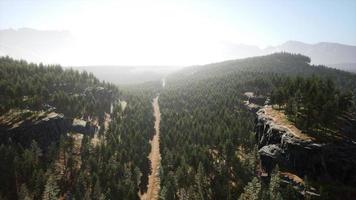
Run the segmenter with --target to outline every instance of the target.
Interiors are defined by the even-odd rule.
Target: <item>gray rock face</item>
[[[74,120],[65,118],[63,114],[59,114],[51,111],[44,112],[44,111],[16,110],[13,110],[8,113],[0,117],[0,144],[5,143],[11,143],[20,144],[25,148],[30,146],[33,139],[37,142],[39,146],[42,150],[46,151],[51,144],[52,143],[57,143],[60,139],[61,135],[64,135],[71,131],[84,134],[93,136],[97,130],[97,126],[92,125],[91,123],[81,120]]]
[[[270,145],[263,146],[262,148],[260,148],[258,152],[260,156],[264,156],[269,157],[273,159],[279,159],[281,156],[283,152],[283,150],[278,146],[274,144]]]
[[[84,134],[87,135],[94,136],[95,133],[98,129],[98,127],[91,124],[91,123],[84,120],[77,119],[73,119],[73,122],[70,129],[71,131]]]
[[[40,113],[29,111],[17,111],[8,114],[8,116],[3,116],[0,125],[0,137],[1,143],[8,143],[6,142],[18,143],[25,147],[29,147],[34,139],[38,144],[41,149],[46,150],[52,142],[58,142],[62,134],[66,134],[70,128],[71,124],[71,120],[65,119],[63,115],[56,113],[52,112],[48,113]]]
[[[328,143],[319,143],[311,140],[296,138],[287,128],[275,124],[274,122],[259,111],[256,118],[255,127],[256,139],[258,143],[259,153],[262,166],[266,172],[270,172],[276,164],[283,168],[295,173],[300,177],[304,177],[306,175],[316,180],[325,181],[340,181],[347,184],[356,185],[356,146],[354,143],[347,141],[336,141]]]

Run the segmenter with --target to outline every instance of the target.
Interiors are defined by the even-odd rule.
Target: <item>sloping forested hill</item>
[[[162,173],[161,194],[166,199],[178,199],[184,197],[190,199],[232,199],[237,198],[242,191],[243,187],[254,173],[256,159],[252,134],[253,128],[253,115],[244,109],[240,102],[243,89],[238,83],[234,87],[220,88],[228,85],[222,81],[218,86],[217,82],[203,82],[190,85],[186,87],[172,88],[168,85],[161,95],[160,100],[162,119],[161,125]],[[228,96],[222,92],[231,92]]]
[[[140,199],[145,195],[151,170],[149,156],[151,149],[150,140],[154,135],[154,122],[152,99],[159,96],[158,101],[161,113],[159,140],[161,160],[159,170],[160,187],[159,200],[190,199],[337,199],[338,195],[344,199],[350,199],[355,193],[353,167],[352,163],[356,160],[352,151],[356,148],[351,137],[346,137],[345,132],[352,136],[354,128],[356,76],[350,73],[309,64],[310,59],[306,56],[280,53],[266,56],[230,61],[203,66],[190,67],[167,77],[165,86],[155,82],[122,87],[99,81],[91,74],[55,66],[37,65],[4,57],[0,59],[0,158],[0,199]],[[272,105],[268,107],[271,112],[285,114],[287,120],[298,128],[318,134],[308,137],[329,138],[321,141],[329,144],[325,145],[318,141],[304,145],[304,141],[288,137],[282,141],[280,133],[267,121],[256,120],[256,115],[246,108],[246,102],[263,103],[267,98]],[[288,167],[294,160],[287,160],[271,170],[265,170],[266,163],[272,163],[271,159],[261,159],[261,148],[267,156],[280,151],[283,146],[287,159],[297,156],[301,159],[308,155],[308,163],[299,162]],[[325,148],[317,154],[323,163],[312,159],[317,155],[310,151]],[[318,168],[334,174],[320,175]],[[314,162],[317,168],[301,167]],[[258,131],[265,139],[256,141]],[[274,143],[262,149],[266,140]],[[331,154],[324,156],[324,149]]]
[[[299,54],[281,53],[277,53],[265,56],[254,57],[236,60],[232,60],[223,62],[200,66],[194,66],[183,69],[170,77],[167,81],[175,81],[189,83],[189,81],[196,81],[211,78],[216,79],[231,75],[244,73],[242,72],[259,73],[260,78],[264,74],[278,74],[292,76],[311,76],[315,75],[324,78],[332,79],[341,88],[351,89],[355,91],[356,85],[355,81],[356,75],[351,73],[318,65],[310,65],[310,58]],[[252,80],[247,78],[244,80]]]
[[[252,92],[257,95],[270,96],[271,92],[285,84],[290,77],[310,77],[318,86],[320,79],[328,79],[335,83],[335,87],[345,92],[355,93],[356,83],[356,76],[350,73],[332,69],[322,66],[309,65],[310,59],[304,56],[285,53],[279,53],[266,56],[230,61],[202,66],[194,66],[167,77],[166,84],[160,96],[160,102],[162,115],[161,128],[161,148],[162,160],[161,195],[163,199],[238,199],[296,199],[310,198],[300,194],[290,186],[282,186],[278,171],[273,172],[270,184],[266,184],[259,179],[257,175],[261,173],[258,158],[256,144],[254,137],[254,126],[255,116],[244,107],[244,92]],[[335,198],[329,193],[325,193],[325,189],[320,189],[321,199],[328,197]],[[330,96],[327,90],[321,90],[325,96]],[[353,110],[353,106],[349,105],[348,109]]]
[[[38,65],[12,59],[8,57],[1,57],[0,62],[0,159],[0,199],[139,199],[139,193],[147,191],[147,178],[150,170],[148,156],[150,149],[149,141],[153,133],[153,119],[151,101],[154,94],[148,90],[121,90],[115,85],[99,81],[94,75],[56,66]]]
[[[91,74],[84,72],[80,73],[71,69],[64,70],[62,67],[54,65],[50,66],[38,65],[12,59],[8,57],[0,57],[0,94],[2,100],[0,104],[0,112],[3,113],[12,108],[20,108],[41,109],[50,106],[54,107],[60,112],[72,117],[78,117],[87,114],[94,114],[102,117],[104,112],[109,112],[111,102],[118,97],[119,93],[118,89],[112,84],[101,82]]]

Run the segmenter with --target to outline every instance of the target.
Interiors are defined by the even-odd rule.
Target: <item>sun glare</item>
[[[167,65],[174,63],[178,66],[197,64],[202,64],[226,59],[222,52],[221,45],[221,38],[227,39],[231,38],[231,42],[253,42],[253,39],[247,34],[243,35],[224,24],[218,23],[215,19],[199,15],[181,5],[165,4],[146,4],[141,2],[139,5],[133,2],[108,2],[110,3],[100,5],[87,3],[83,5],[74,18],[68,18],[67,23],[76,40],[68,51],[68,64],[83,65],[87,63],[96,64],[102,64],[119,63],[125,65]]]

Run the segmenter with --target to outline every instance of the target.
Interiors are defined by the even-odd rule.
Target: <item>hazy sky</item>
[[[107,0],[85,0],[81,1],[69,0],[0,0],[0,29],[28,27],[43,30],[69,30],[78,41],[76,48],[80,49],[81,57],[98,57],[92,62],[118,64],[172,64],[181,65],[201,63],[204,58],[206,63],[215,59],[216,53],[214,49],[219,48],[220,42],[252,44],[262,47],[269,45],[276,45],[289,40],[296,40],[311,43],[323,41],[334,42],[356,45],[356,0],[230,0],[204,0],[200,1],[188,0],[141,0],[113,1]],[[78,60],[69,62],[82,63]]]

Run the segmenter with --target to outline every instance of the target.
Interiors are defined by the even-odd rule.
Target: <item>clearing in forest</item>
[[[311,141],[316,139],[304,133],[299,129],[291,122],[289,121],[287,117],[283,112],[273,109],[272,106],[265,106],[263,109],[266,116],[267,116],[272,119],[275,124],[286,128],[296,137],[303,140],[307,140]]]

